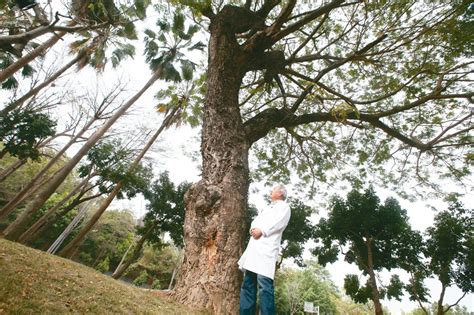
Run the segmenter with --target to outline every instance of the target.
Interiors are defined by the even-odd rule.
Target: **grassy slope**
[[[99,273],[92,269],[68,260],[1,239],[0,240],[0,314],[52,314],[75,313],[118,314],[199,314],[180,305],[169,302],[154,291],[144,290],[130,286]]]

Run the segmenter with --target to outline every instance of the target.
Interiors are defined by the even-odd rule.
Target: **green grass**
[[[92,269],[74,262],[8,241],[0,238],[0,314],[60,314],[69,313],[92,314],[202,314],[170,301],[159,291],[140,289],[115,280]]]

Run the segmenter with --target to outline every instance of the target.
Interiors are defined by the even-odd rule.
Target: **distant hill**
[[[181,305],[169,301],[158,291],[140,289],[113,279],[83,265],[15,243],[0,239],[0,314],[61,314],[65,313],[114,314],[203,314],[191,310]]]

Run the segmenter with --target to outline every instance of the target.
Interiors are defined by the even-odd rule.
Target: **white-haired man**
[[[240,269],[245,272],[240,294],[240,315],[255,315],[256,309],[257,285],[258,287],[260,302],[260,315],[272,315],[276,313],[275,308],[273,280],[283,232],[289,221],[291,213],[289,205],[285,201],[287,193],[284,185],[277,185],[272,190],[270,196],[272,201],[271,205],[259,213],[258,215],[252,222],[250,230],[251,237],[247,247],[240,259],[238,263]]]

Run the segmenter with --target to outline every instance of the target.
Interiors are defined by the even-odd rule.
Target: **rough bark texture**
[[[233,19],[229,18],[232,8],[224,8],[211,22],[211,36],[209,48],[208,73],[207,84],[208,90],[204,107],[204,118],[201,147],[203,162],[202,180],[192,186],[185,195],[186,213],[184,230],[185,234],[185,252],[182,267],[173,296],[178,300],[190,306],[209,309],[216,314],[237,314],[241,275],[237,267],[237,262],[242,251],[242,242],[244,231],[244,217],[246,209],[249,180],[248,175],[248,155],[249,143],[245,135],[238,105],[239,88],[244,74],[243,56],[236,41],[232,24]]]

